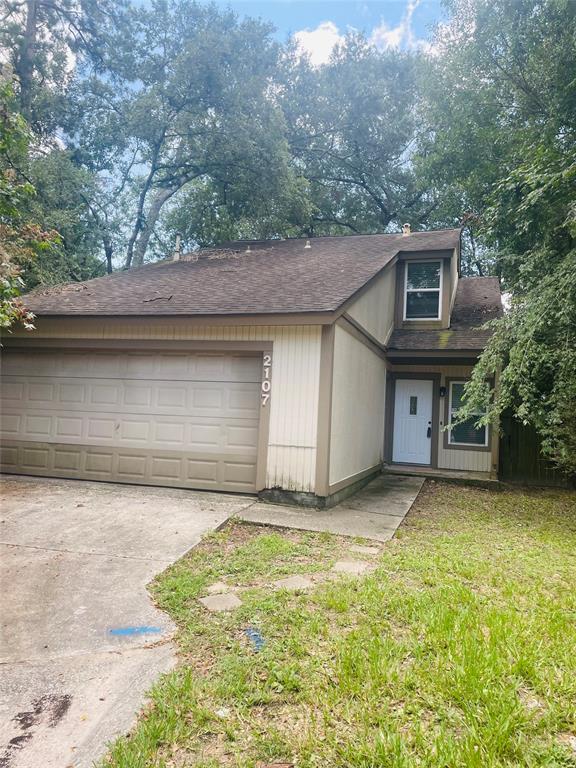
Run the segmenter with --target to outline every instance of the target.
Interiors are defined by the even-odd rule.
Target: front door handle
[[[431,438],[431,426],[428,426],[427,433],[427,438]]]

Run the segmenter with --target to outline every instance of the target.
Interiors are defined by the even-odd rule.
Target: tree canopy
[[[568,0],[499,2],[455,0],[451,4],[452,20],[438,37],[439,54],[427,75],[424,106],[429,132],[421,163],[432,183],[456,190],[479,238],[485,265],[501,276],[503,288],[510,294],[510,311],[494,325],[495,335],[476,367],[469,391],[469,408],[461,413],[463,419],[487,398],[486,378],[501,370],[500,387],[489,399],[487,421],[508,408],[540,432],[546,453],[567,470],[576,471],[576,72],[575,68],[576,6]]]
[[[27,329],[33,328],[33,315],[25,309],[19,298],[25,285],[22,275],[24,269],[31,266],[42,251],[56,245],[57,232],[45,231],[21,212],[35,193],[34,186],[18,171],[18,166],[26,155],[30,138],[28,126],[20,113],[16,111],[16,101],[11,80],[0,76],[0,329],[8,329],[16,321],[22,322]]]

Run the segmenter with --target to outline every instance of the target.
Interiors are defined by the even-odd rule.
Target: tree
[[[409,220],[415,226],[427,221],[438,203],[438,196],[419,183],[411,163],[416,134],[416,107],[417,99],[414,58],[409,55],[391,51],[380,53],[359,35],[351,35],[335,50],[328,65],[316,68],[294,51],[289,51],[286,58],[280,100],[288,122],[290,146],[296,166],[310,184],[314,213],[309,224],[309,233],[381,232]]]
[[[14,105],[27,122],[30,129],[27,151],[18,157],[19,172],[27,178],[35,188],[35,193],[22,201],[24,215],[34,219],[43,230],[57,229],[61,234],[57,242],[39,258],[26,263],[22,275],[29,289],[39,283],[50,283],[86,279],[102,273],[102,265],[99,256],[100,245],[95,235],[99,230],[91,213],[95,187],[90,173],[79,166],[74,157],[65,147],[65,130],[75,132],[72,123],[71,87],[77,71],[88,58],[96,66],[103,66],[108,38],[106,30],[119,25],[124,9],[124,0],[0,0],[0,50],[3,60],[10,64],[14,77]]]
[[[51,141],[60,125],[60,115],[66,104],[66,90],[73,76],[77,58],[88,55],[95,61],[101,62],[106,42],[105,30],[117,26],[124,10],[124,0],[1,0],[0,5],[0,47],[15,76],[17,103],[20,111],[35,134]]]
[[[228,199],[242,197],[248,207],[251,201],[281,194],[294,184],[282,115],[269,95],[279,50],[271,38],[269,26],[253,20],[239,21],[233,13],[180,0],[170,0],[131,10],[129,30],[108,54],[105,73],[94,71],[77,85],[82,94],[77,106],[84,118],[73,139],[77,152],[84,155],[87,164],[99,174],[103,196],[117,204],[117,195],[110,190],[123,190],[126,202],[124,267],[141,264],[162,231],[164,212],[170,208],[195,209],[194,192],[200,191],[199,207],[205,204],[204,190],[210,187]]]
[[[489,405],[486,421],[493,419],[509,407],[519,420],[534,426],[542,437],[544,452],[565,470],[576,472],[576,198],[576,82],[574,78],[574,42],[576,38],[576,6],[568,0],[498,0],[455,0],[450,5],[452,20],[443,30],[438,41],[439,54],[428,88],[428,116],[433,128],[425,162],[434,174],[434,181],[456,186],[470,210],[476,211],[477,228],[484,248],[491,252],[505,289],[511,292],[512,310],[494,324],[494,335],[474,371],[473,380],[467,389],[468,405],[460,414],[465,419],[481,403]],[[485,379],[501,369],[500,389],[489,398]]]
[[[56,233],[43,231],[39,226],[22,215],[22,207],[34,193],[34,187],[19,174],[15,159],[26,154],[30,135],[24,119],[15,110],[15,100],[12,84],[5,76],[0,81],[0,328],[8,329],[16,322],[22,322],[27,329],[33,329],[33,316],[18,299],[24,284],[21,275],[22,266],[31,263],[40,252],[49,248],[56,240]]]
[[[55,148],[47,152],[31,152],[24,166],[36,193],[23,202],[22,212],[45,230],[54,230],[59,232],[58,242],[39,259],[34,259],[22,273],[28,289],[40,284],[51,284],[86,280],[104,273],[104,266],[99,255],[98,233],[90,209],[94,196],[94,180],[91,174],[74,163],[68,151]]]
[[[275,178],[264,179],[254,190],[243,189],[243,184],[220,184],[214,180],[199,179],[187,188],[178,203],[168,215],[166,222],[167,243],[173,243],[177,232],[181,235],[186,246],[199,245],[203,247],[214,245],[228,240],[247,239],[265,239],[300,234],[308,225],[312,213],[308,185],[305,179],[285,174],[284,184],[280,186]]]

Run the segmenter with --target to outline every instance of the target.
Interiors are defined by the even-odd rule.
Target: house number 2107
[[[263,359],[263,377],[261,387],[262,406],[266,406],[270,398],[271,390],[271,354],[264,354]]]

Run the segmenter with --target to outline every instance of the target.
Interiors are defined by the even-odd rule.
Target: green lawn
[[[180,668],[155,686],[151,702],[132,735],[115,743],[105,764],[116,768],[254,766],[288,762],[301,768],[342,766],[369,768],[540,766],[576,766],[576,494],[559,491],[487,491],[428,482],[395,539],[382,547],[376,570],[364,577],[327,580],[308,593],[272,592],[265,584],[285,574],[325,572],[336,559],[349,558],[351,540],[327,535],[285,531],[235,524],[212,536],[152,584],[154,597],[179,625]],[[196,600],[213,581],[222,580],[248,589],[239,593],[244,605],[232,614],[209,614]],[[255,652],[243,631],[246,627],[258,627],[267,642],[262,652]]]

